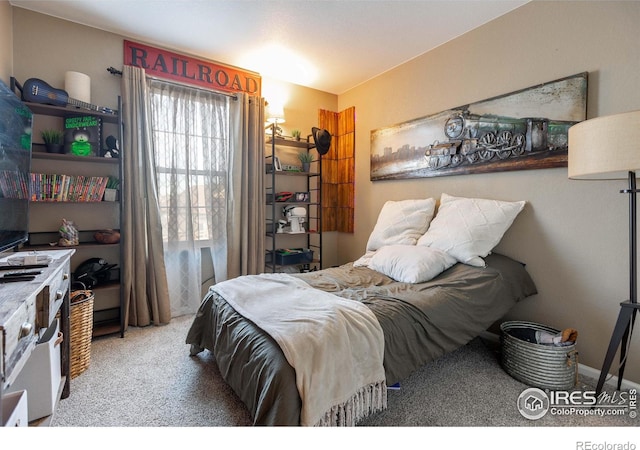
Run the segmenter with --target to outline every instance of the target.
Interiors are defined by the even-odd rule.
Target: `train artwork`
[[[444,133],[448,140],[444,142],[436,141],[427,147],[424,154],[428,167],[433,170],[456,167],[461,165],[520,157],[540,152],[567,150],[568,128],[576,122],[550,120],[545,118],[516,118],[493,115],[477,115],[465,110],[454,114],[447,119],[444,125]]]

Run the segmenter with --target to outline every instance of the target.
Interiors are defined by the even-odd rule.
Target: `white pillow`
[[[482,267],[486,265],[482,257],[487,256],[500,241],[524,206],[525,201],[509,202],[485,199],[455,197],[443,193],[437,214],[426,233],[418,241],[417,245],[425,245],[443,250],[463,263],[474,266]]]
[[[369,264],[369,268],[384,274],[397,281],[408,283],[419,283],[428,281],[435,277],[458,262],[455,258],[440,250],[432,247],[408,245],[392,245],[380,248],[371,259]]]
[[[387,201],[383,206],[380,212],[375,226],[369,238],[366,248],[367,251],[374,251],[386,245],[402,244],[405,245],[415,245],[418,239],[426,232],[430,222],[433,218],[436,201],[432,198],[426,199],[416,199],[397,201]]]
[[[375,253],[375,251],[367,251],[365,254],[355,261],[354,260],[353,266],[356,267],[368,267],[369,264],[371,259]]]

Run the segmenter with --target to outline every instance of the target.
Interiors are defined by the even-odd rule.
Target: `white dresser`
[[[61,361],[61,379],[59,393],[59,398],[69,397],[70,342],[68,338],[70,329],[70,259],[75,250],[63,250],[37,251],[38,262],[49,260],[47,268],[23,269],[17,265],[15,271],[42,271],[31,281],[24,281],[0,284],[0,340],[2,351],[0,362],[0,406],[6,389],[11,386],[28,360],[40,337],[54,321],[59,314],[60,328],[63,338],[60,351]],[[33,258],[33,252],[7,253],[0,258],[0,266],[18,263],[22,257]],[[0,407],[0,425],[7,419],[2,417],[2,408]],[[0,271],[0,277],[14,269]]]

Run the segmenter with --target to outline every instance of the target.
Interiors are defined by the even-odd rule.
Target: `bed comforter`
[[[311,273],[295,275],[313,287],[349,299],[362,302],[375,314],[385,335],[384,366],[387,385],[392,385],[402,380],[424,364],[464,345],[502,317],[518,301],[536,293],[536,286],[522,264],[502,255],[493,254],[485,258],[488,267],[481,268],[457,264],[429,282],[415,284],[401,283],[366,267],[354,267],[352,263]],[[265,332],[238,313],[220,296],[211,290],[205,297],[187,334],[186,343],[191,345],[191,354],[195,355],[205,349],[213,353],[223,377],[249,409],[255,425],[300,425],[301,400],[297,390],[295,373],[275,341]]]

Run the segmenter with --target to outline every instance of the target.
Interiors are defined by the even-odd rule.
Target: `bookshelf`
[[[266,143],[272,150],[265,158],[266,170],[266,180],[265,184],[266,198],[266,213],[265,272],[279,272],[292,270],[302,272],[322,269],[322,241],[321,160],[316,155],[310,167],[311,171],[303,171],[296,167],[293,171],[291,166],[296,165],[298,151],[311,152],[316,147],[308,138],[299,141],[277,137],[273,127]],[[286,223],[282,233],[278,231],[280,221],[285,219],[283,208],[287,206],[298,206],[305,209],[304,232],[294,232],[290,230],[290,223]],[[285,201],[280,201],[278,195],[284,192],[288,192],[294,195]],[[293,163],[283,166],[283,162]]]
[[[71,260],[72,273],[84,262],[92,258],[101,258],[111,264],[115,263],[122,267],[122,244],[99,244],[94,237],[94,231],[108,229],[120,230],[122,207],[119,201],[104,201],[104,194],[109,179],[122,180],[121,159],[100,156],[106,136],[113,135],[121,142],[120,98],[116,115],[70,107],[63,107],[27,102],[23,103],[33,112],[32,153],[30,186],[29,239],[23,250],[41,250],[55,248],[73,248],[75,252]],[[94,293],[93,336],[118,333],[124,338],[124,304],[118,269],[112,276],[113,280],[91,288]],[[91,153],[87,155],[86,146],[72,150],[67,140],[64,153],[48,153],[40,137],[40,130],[54,128],[64,131],[70,124],[81,125],[84,117],[90,117],[92,123],[99,123],[99,128],[93,130],[91,141]],[[50,246],[58,241],[60,228],[63,219],[72,221],[78,229],[79,244],[71,247]]]

